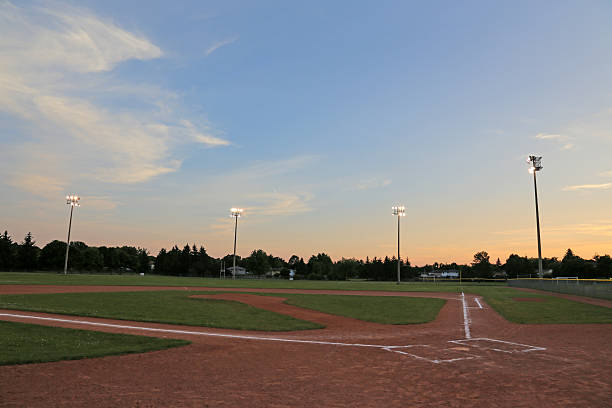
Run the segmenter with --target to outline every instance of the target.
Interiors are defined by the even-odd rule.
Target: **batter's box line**
[[[479,356],[469,354],[464,357],[459,357],[451,359],[432,359],[428,358],[404,351],[396,350],[400,348],[405,349],[415,347],[427,347],[432,348],[428,345],[407,345],[405,346],[395,346],[385,347],[381,349],[391,352],[394,352],[399,354],[409,356],[413,358],[425,361],[436,364],[445,363],[450,363],[462,360],[468,360],[482,358]],[[449,350],[448,348],[443,350]]]
[[[547,349],[545,347],[541,347],[529,345],[513,342],[495,339],[485,338],[469,338],[471,339],[451,340],[448,342],[452,343],[487,350],[508,353],[523,353],[535,351],[544,351]],[[484,347],[480,345],[476,344],[470,344],[470,342],[476,342],[479,341],[486,341],[495,343],[506,344],[514,346],[520,346],[526,348],[522,350],[505,350],[497,348],[491,347]]]

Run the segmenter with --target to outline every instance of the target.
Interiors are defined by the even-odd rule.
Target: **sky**
[[[67,194],[81,195],[81,206],[75,210],[71,238],[94,246],[134,245],[155,254],[164,246],[203,245],[211,256],[220,257],[233,251],[234,222],[229,213],[231,206],[245,208],[238,224],[238,255],[247,256],[256,248],[286,258],[326,252],[334,259],[394,256],[397,249],[397,219],[390,214],[392,205],[405,205],[407,215],[401,219],[401,255],[413,264],[467,262],[482,250],[503,261],[512,253],[537,257],[533,180],[525,159],[530,153],[542,156],[543,169],[537,173],[543,257],[562,257],[568,247],[584,258],[612,252],[612,5],[607,1],[377,1],[243,1],[0,1],[0,228],[19,241],[31,230],[38,245],[66,239],[69,209],[64,200]]]

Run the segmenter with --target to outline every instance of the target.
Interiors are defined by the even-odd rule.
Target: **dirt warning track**
[[[398,326],[370,323],[285,305],[280,298],[234,293],[211,295],[217,298],[236,300],[269,310],[324,324],[325,329],[279,333],[228,330],[122,321],[2,310],[0,319],[96,330],[188,339],[193,342],[190,346],[150,353],[65,362],[0,367],[0,406],[229,406],[259,407],[276,406],[309,407],[313,406],[482,407],[523,407],[542,406],[603,407],[612,405],[611,354],[612,325],[519,325],[509,323],[489,308],[482,299],[468,294],[426,293],[305,291],[269,290],[278,293],[315,293],[439,297],[448,300],[435,321],[427,324]],[[0,293],[62,292],[160,290],[165,288],[0,286]],[[190,288],[200,290],[232,291],[218,288]],[[234,291],[263,292],[268,290],[239,289]]]

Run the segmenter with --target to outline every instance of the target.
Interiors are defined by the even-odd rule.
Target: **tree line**
[[[175,245],[169,250],[161,249],[156,256],[150,255],[146,249],[131,246],[113,247],[92,247],[76,240],[70,243],[70,253],[68,267],[71,272],[142,273],[164,275],[202,277],[218,277],[223,266],[228,267],[233,266],[233,256],[229,254],[221,258],[210,257],[203,246],[185,245],[182,249]],[[397,280],[397,258],[393,257],[366,259],[343,258],[335,262],[325,253],[313,254],[307,261],[294,254],[287,260],[267,253],[261,249],[256,249],[247,257],[236,257],[236,264],[246,269],[250,275],[288,278],[292,270],[296,279],[333,280],[360,279],[383,281]],[[538,259],[511,254],[503,264],[498,258],[493,264],[487,252],[482,251],[475,254],[472,262],[468,264],[446,263],[436,263],[413,267],[408,259],[400,259],[400,274],[402,280],[409,280],[446,271],[453,271],[461,274],[462,278],[474,278],[478,279],[535,276]],[[40,248],[29,231],[21,242],[15,242],[6,230],[0,237],[0,271],[63,271],[66,242],[55,240]],[[596,255],[591,259],[582,259],[569,248],[561,261],[556,258],[543,258],[543,267],[553,277],[612,278],[612,258],[608,255]]]

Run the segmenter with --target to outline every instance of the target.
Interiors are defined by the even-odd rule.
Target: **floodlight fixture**
[[[536,173],[542,169],[543,167],[541,163],[542,157],[540,156],[530,155],[527,160],[530,165],[529,172],[533,174],[534,188],[535,201],[536,219],[537,232],[538,250],[538,274],[541,279],[543,276],[542,259],[541,248],[540,225],[539,218],[539,210],[538,199],[537,186]]]
[[[529,172],[533,174],[534,173],[541,170],[543,167],[541,164],[542,157],[540,156],[531,155],[527,158],[527,162],[531,165],[529,169]]]
[[[71,227],[73,211],[74,207],[80,207],[80,197],[74,194],[72,195],[66,195],[66,204],[70,206],[70,212],[68,232],[67,243],[65,257],[64,273],[66,276],[67,271],[69,251]]]
[[[400,217],[405,216],[405,206],[392,206],[392,215],[397,216],[397,233],[398,231],[397,240],[397,246],[398,244],[397,251],[397,284],[400,285],[400,264],[401,260],[400,255]]]
[[[237,232],[237,228],[238,218],[242,216],[241,215],[244,210],[241,208],[236,208],[234,207],[230,209],[231,214],[232,215],[230,216],[235,218],[235,229],[234,242],[233,263],[232,278],[235,279],[236,277],[236,252]]]
[[[80,205],[80,197],[76,195],[70,195],[66,196],[66,204],[73,206],[79,207]]]
[[[405,216],[405,207],[403,206],[393,206],[392,209],[392,214],[398,216]]]

